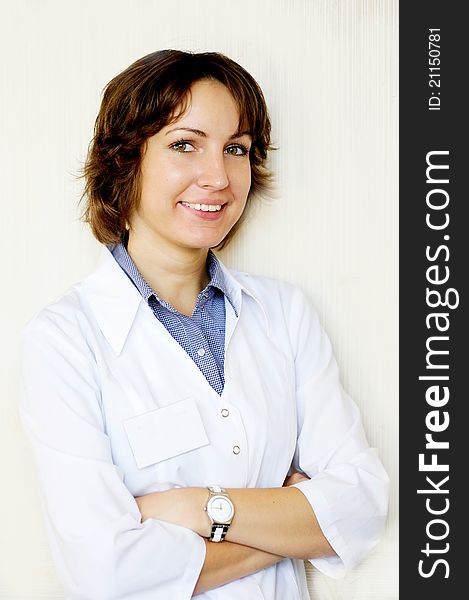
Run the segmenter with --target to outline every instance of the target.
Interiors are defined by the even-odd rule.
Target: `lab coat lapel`
[[[95,317],[100,329],[116,354],[120,354],[137,313],[140,304],[143,300],[139,292],[118,264],[108,249],[104,246],[97,269],[83,281],[81,285],[83,293]]]

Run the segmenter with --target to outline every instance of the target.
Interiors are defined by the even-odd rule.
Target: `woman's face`
[[[192,84],[190,103],[186,111],[177,121],[170,124],[148,139],[141,166],[141,200],[130,220],[130,234],[133,243],[141,241],[147,244],[163,244],[169,250],[178,248],[207,249],[220,243],[239,218],[244,210],[251,182],[251,171],[249,157],[251,137],[246,133],[237,134],[239,123],[239,113],[235,102],[228,89],[218,81],[202,80]]]

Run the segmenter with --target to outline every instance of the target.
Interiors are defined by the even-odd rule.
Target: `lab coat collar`
[[[103,334],[117,355],[121,353],[130,330],[137,314],[140,304],[145,304],[141,294],[115,260],[108,248],[104,246],[96,270],[87,277],[81,284],[83,292],[90,307]],[[260,308],[265,320],[268,336],[269,332],[269,323],[266,312],[262,304],[255,294],[220,262],[228,294],[235,305],[239,316],[242,309],[242,298],[244,293],[254,300]]]
[[[236,311],[239,317],[242,310],[242,302],[243,296],[250,298],[257,304],[262,313],[264,320],[267,334],[270,338],[270,322],[264,305],[255,292],[242,278],[248,278],[251,276],[240,273],[236,274],[226,268],[217,256],[217,258],[222,270],[227,294],[236,308]]]
[[[144,301],[140,293],[116,261],[105,245],[102,250],[97,268],[82,283],[82,290],[90,307],[103,334],[117,355],[121,352],[140,305]]]

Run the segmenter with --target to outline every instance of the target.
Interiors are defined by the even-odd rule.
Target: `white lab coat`
[[[53,556],[68,598],[86,600],[189,600],[204,561],[205,546],[202,538],[188,529],[152,519],[142,522],[134,497],[176,486],[280,487],[292,463],[312,478],[297,485],[311,503],[320,525],[339,557],[311,560],[318,569],[336,578],[358,563],[380,537],[387,509],[387,477],[374,449],[368,446],[356,406],[342,389],[328,339],[303,294],[291,284],[224,270],[228,291],[241,311],[237,319],[231,304],[226,300],[225,387],[221,397],[211,387],[196,365],[158,320],[106,248],[97,270],[31,321],[25,330],[23,344],[24,396],[19,410],[31,439],[40,474],[45,515]],[[308,598],[303,561],[285,559],[281,563],[201,595],[200,600],[291,600]]]

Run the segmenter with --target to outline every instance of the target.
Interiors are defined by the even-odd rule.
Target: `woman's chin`
[[[195,236],[191,239],[186,241],[186,246],[195,249],[193,250],[200,249],[200,250],[204,249],[209,250],[207,249],[213,248],[220,244],[226,236],[228,234],[226,233],[215,235],[206,235]]]

